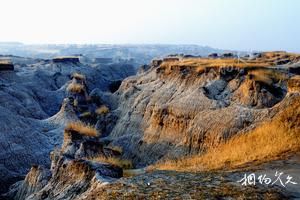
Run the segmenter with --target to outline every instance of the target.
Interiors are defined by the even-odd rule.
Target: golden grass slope
[[[150,169],[172,170],[185,171],[202,171],[224,169],[230,169],[240,167],[248,163],[255,162],[262,162],[275,159],[283,155],[300,151],[300,97],[296,97],[291,103],[289,107],[283,110],[270,121],[263,124],[252,131],[245,134],[238,135],[226,142],[221,144],[216,148],[210,149],[205,153],[201,155],[197,155],[184,158],[177,160],[171,160],[151,166]]]

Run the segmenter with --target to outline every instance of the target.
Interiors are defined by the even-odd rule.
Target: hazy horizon
[[[47,0],[43,1],[33,0],[22,1],[12,0],[1,3],[3,9],[0,15],[3,20],[2,27],[8,27],[0,31],[0,42],[20,42],[24,44],[124,44],[132,45],[139,44],[145,45],[150,44],[179,44],[207,46],[220,49],[230,50],[251,51],[284,50],[292,52],[300,52],[300,41],[298,37],[300,33],[300,28],[295,24],[300,18],[297,14],[300,2],[291,0],[284,1],[258,0],[249,1],[229,0],[203,0],[199,1],[193,0],[168,0],[162,1],[154,0],[150,1],[142,0],[113,1],[90,0],[86,1],[56,0]]]

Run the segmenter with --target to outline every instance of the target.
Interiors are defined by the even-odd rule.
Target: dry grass
[[[267,69],[257,69],[249,72],[249,74],[253,75],[255,81],[258,81],[263,82],[269,85],[270,85],[275,82],[287,80],[288,79],[288,75],[279,71]]]
[[[208,150],[205,154],[201,155],[184,158],[176,161],[172,160],[157,164],[149,168],[167,170],[190,171],[197,171],[216,170],[225,168],[229,169],[243,166],[248,163],[255,162],[262,162],[278,158],[280,156],[300,151],[300,98],[297,98],[290,106],[279,114],[271,121],[265,123],[248,133],[234,137],[227,142],[220,145],[216,148]]]
[[[74,93],[80,93],[84,91],[84,86],[82,84],[74,83],[72,81],[72,83],[68,85],[67,90],[68,91]]]
[[[69,122],[65,128],[65,131],[73,131],[77,132],[82,135],[91,137],[95,137],[98,136],[97,130],[93,127],[89,125],[87,125],[81,122],[71,122],[70,124]]]
[[[81,74],[77,72],[76,72],[72,74],[72,78],[74,78],[80,80],[86,80],[86,79],[85,75]]]
[[[246,63],[242,62],[237,59],[233,58],[228,58],[224,59],[220,58],[219,59],[201,58],[189,58],[191,59],[186,59],[178,61],[170,62],[165,62],[160,66],[168,66],[172,65],[177,66],[182,66],[201,67],[227,67],[227,66],[240,68],[247,67],[264,67],[273,65],[273,63],[272,62],[260,61],[246,61]]]
[[[263,67],[275,66],[277,65],[276,61],[283,59],[289,59],[295,61],[300,60],[300,55],[291,53],[281,52],[264,52],[263,54],[262,52],[262,57],[251,60],[243,58],[238,59],[236,58],[188,58],[177,61],[173,61],[163,62],[161,66],[163,67],[178,66],[184,66],[201,68],[210,67],[229,67],[242,68]]]
[[[291,92],[300,92],[300,75],[297,75],[293,77],[288,80],[288,91]]]
[[[145,172],[147,171],[143,168],[138,168],[140,169],[127,169],[123,170],[123,177],[131,177],[143,174],[147,173]]]
[[[113,151],[119,152],[118,153],[122,154],[123,150],[122,147],[118,146],[109,146],[105,148],[112,150]]]
[[[100,156],[98,157],[90,158],[90,160],[98,162],[108,163],[119,167],[123,169],[130,169],[134,166],[133,165],[131,160],[122,159],[114,157],[108,157]]]
[[[104,115],[108,113],[109,113],[109,108],[107,106],[104,105],[100,106],[100,107],[96,109],[95,113],[98,115]]]
[[[275,51],[273,52],[264,52],[263,54],[264,58],[270,61],[283,60],[281,59],[291,58],[291,60],[296,60],[300,58],[299,54],[292,53],[288,53],[283,51]]]
[[[92,113],[88,111],[82,113],[81,112],[80,117],[91,117],[92,115]]]

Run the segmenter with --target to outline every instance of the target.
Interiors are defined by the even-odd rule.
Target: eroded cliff
[[[204,151],[235,135],[252,129],[263,121],[270,119],[282,108],[289,106],[289,101],[294,95],[298,95],[296,70],[299,65],[299,55],[276,53],[264,53],[258,58],[241,61],[237,58],[209,59],[203,58],[185,59],[174,61],[153,62],[147,71],[125,80],[115,95],[120,105],[117,110],[118,120],[110,135],[113,139],[113,143],[126,149],[124,157],[133,158],[135,165],[144,166],[165,158],[174,158]],[[286,65],[276,65],[283,57],[290,62]],[[289,72],[293,69],[294,73]]]

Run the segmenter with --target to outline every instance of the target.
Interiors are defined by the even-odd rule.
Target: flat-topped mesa
[[[0,71],[14,71],[14,66],[10,60],[0,60]]]
[[[79,57],[75,56],[64,56],[60,57],[56,57],[51,60],[55,63],[73,63],[77,64],[75,63],[80,63],[80,61]]]
[[[258,54],[261,56],[249,56],[241,57],[237,58],[234,53],[225,53],[221,55],[216,54],[212,54],[205,58],[195,57],[182,58],[174,57],[167,57],[162,60],[153,60],[151,64],[153,67],[157,67],[157,72],[161,74],[172,74],[176,72],[180,72],[185,74],[193,72],[196,74],[207,72],[211,69],[218,73],[224,72],[224,69],[233,69],[239,71],[247,71],[262,68],[277,68],[284,71],[290,71],[291,73],[298,74],[300,66],[300,55],[291,53],[281,52],[263,52]],[[226,72],[229,70],[225,70]]]
[[[232,58],[237,57],[234,53],[230,52],[228,52],[221,54],[221,57],[224,58]]]

